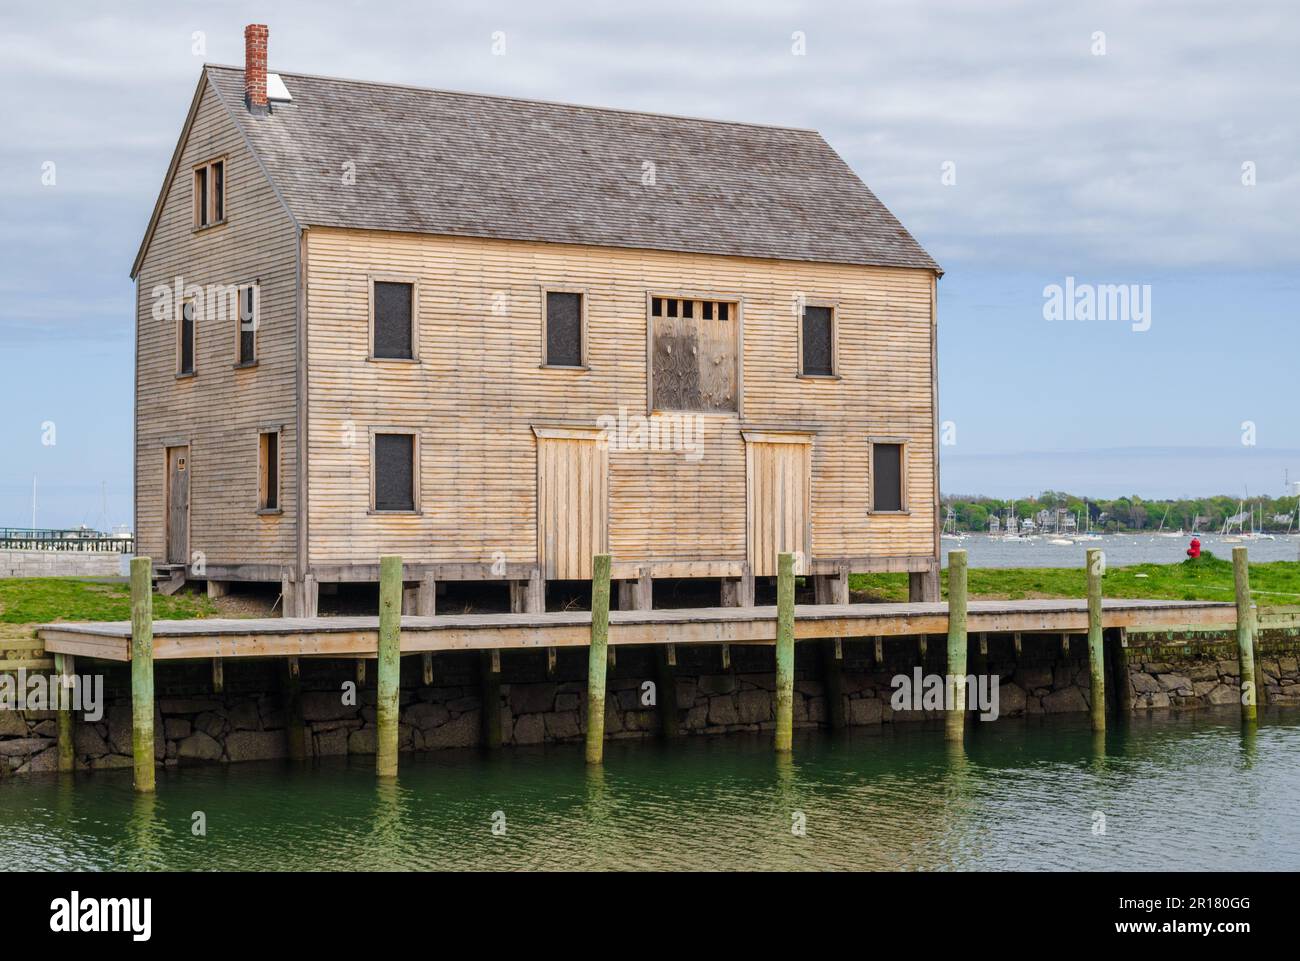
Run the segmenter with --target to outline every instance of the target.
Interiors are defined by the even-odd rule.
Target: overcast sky
[[[1012,3],[1008,2],[688,3],[180,3],[7,3],[0,12],[0,104],[7,134],[0,142],[0,386],[0,526],[29,524],[32,474],[39,475],[39,525],[130,521],[133,290],[127,274],[204,61],[239,64],[245,22],[270,24],[270,68],[658,111],[817,128],[947,269],[940,286],[940,412],[955,443],[942,449],[944,490],[1024,495],[1051,486],[1095,495],[1280,492],[1284,469],[1300,481],[1297,302],[1300,291],[1300,58],[1296,54],[1300,10],[1295,3]],[[1044,286],[1078,284],[1151,284],[1149,330],[1125,320],[1045,320]],[[54,446],[40,443],[47,420],[58,427]],[[1242,444],[1244,422],[1254,425],[1254,446]],[[504,56],[492,53],[497,31],[504,33]],[[55,184],[41,183],[51,161]]]

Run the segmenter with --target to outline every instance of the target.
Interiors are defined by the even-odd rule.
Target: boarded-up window
[[[182,303],[181,316],[178,323],[178,374],[194,374],[194,354],[196,303],[192,300],[187,300]]]
[[[657,410],[714,411],[736,411],[738,402],[738,333],[733,312],[727,302],[684,298],[651,297],[652,348],[652,406]]]
[[[256,332],[259,320],[258,315],[259,300],[257,287],[250,285],[239,290],[238,364],[249,365],[256,361]]]
[[[830,306],[805,306],[802,321],[802,374],[810,376],[830,376],[834,374],[833,339],[833,315]]]
[[[903,507],[902,466],[903,445],[896,443],[875,443],[872,447],[872,510],[877,511],[901,511]]]
[[[373,340],[373,357],[391,359],[413,359],[413,332],[412,323],[413,283],[374,281]]]
[[[583,365],[582,337],[582,293],[546,292],[546,365],[578,367]]]
[[[378,511],[411,511],[415,510],[414,485],[414,434],[379,434],[374,435],[374,508]]]
[[[278,431],[268,431],[259,434],[259,509],[271,511],[279,510],[279,473],[280,461],[279,440],[280,436]]]

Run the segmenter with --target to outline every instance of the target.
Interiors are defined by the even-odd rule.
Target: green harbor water
[[[1136,718],[1096,738],[1084,717],[1056,716],[973,725],[964,748],[952,749],[936,725],[895,725],[834,736],[796,733],[794,759],[776,759],[767,737],[692,738],[669,744],[611,740],[603,769],[588,770],[580,746],[403,755],[397,782],[377,782],[370,757],[169,769],[160,773],[156,797],[134,795],[129,770],[67,776],[47,775],[0,780],[0,864],[8,870],[489,870],[734,869],[945,870],[1012,869],[1181,870],[1300,869],[1300,711],[1269,709],[1255,730],[1244,730],[1232,709]],[[196,811],[206,819],[206,836],[193,834]]]

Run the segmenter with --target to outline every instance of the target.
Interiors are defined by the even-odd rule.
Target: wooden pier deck
[[[375,657],[378,649],[379,617],[317,617],[313,618],[161,620],[153,622],[153,650],[156,661],[199,658],[283,656]],[[430,617],[401,616],[401,654],[589,646],[591,639],[591,614],[585,611],[532,614],[455,614]],[[778,609],[773,606],[612,611],[609,615],[609,639],[611,645],[774,644]],[[945,634],[948,630],[947,603],[795,605],[794,639]],[[1086,600],[1054,600],[974,601],[969,604],[967,629],[972,633],[1086,633],[1089,625]],[[1233,603],[1165,600],[1107,599],[1103,603],[1103,627],[1134,630],[1231,629],[1237,622]],[[131,622],[50,623],[37,628],[47,653],[130,661]]]

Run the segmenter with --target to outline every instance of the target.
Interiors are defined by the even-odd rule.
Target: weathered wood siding
[[[813,557],[931,555],[934,551],[931,278],[930,272],[331,229],[312,229],[308,239],[310,556],[312,564],[368,563],[389,550],[414,563],[536,563],[538,556],[536,425],[594,426],[600,416],[646,414],[647,290],[739,298],[743,321],[742,412],[706,415],[700,457],[679,451],[610,449],[608,545],[616,560],[746,559],[746,451],[740,428],[813,430],[811,508]],[[420,429],[422,515],[369,515],[368,429],[388,425]],[[373,273],[418,279],[419,364],[367,361],[368,276]],[[589,370],[541,369],[542,288],[588,291]],[[838,304],[840,381],[798,379],[796,303],[799,296]],[[869,435],[907,437],[910,515],[872,516],[867,513]]]
[[[295,381],[297,232],[224,109],[209,88],[203,94],[153,238],[137,277],[136,532],[140,552],[161,560],[165,553],[166,443],[190,444],[190,552],[201,552],[206,564],[290,564],[296,556]],[[236,370],[236,321],[198,318],[195,339],[195,377],[177,379],[175,320],[153,318],[154,287],[172,288],[179,277],[185,285],[260,283],[260,329],[257,336],[257,366]],[[225,155],[226,224],[196,231],[192,225],[192,165]],[[258,429],[282,425],[281,514],[258,516]]]

